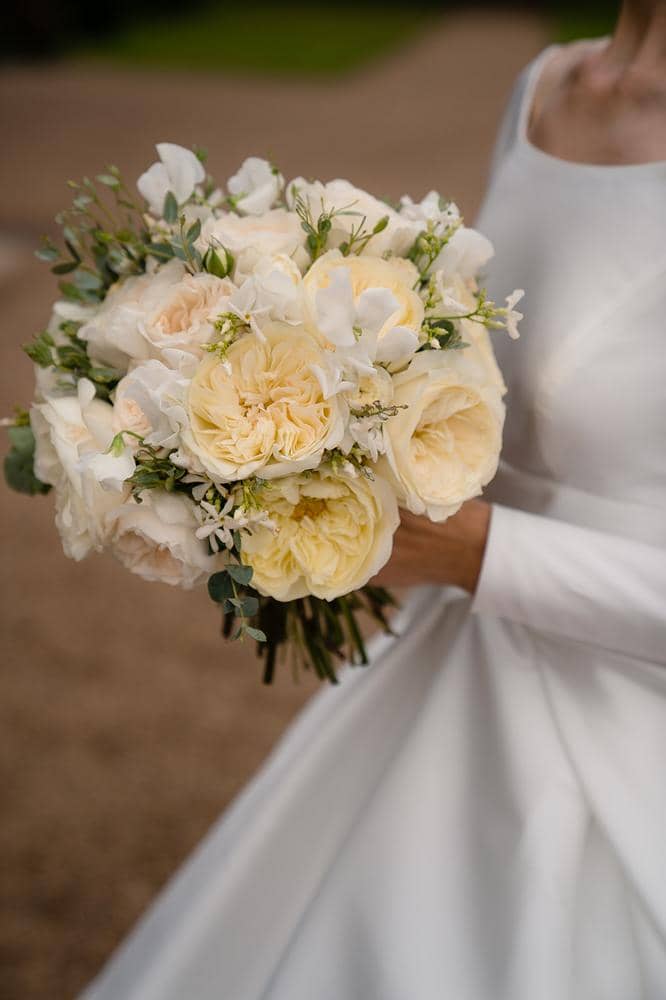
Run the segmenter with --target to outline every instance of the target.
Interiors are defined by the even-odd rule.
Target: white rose
[[[116,487],[133,473],[134,463],[128,451],[117,457],[105,453],[113,437],[112,421],[114,412],[109,404],[94,397],[94,385],[83,378],[78,384],[78,395],[48,397],[33,406],[30,419],[35,437],[35,472],[38,478],[54,487],[56,503],[56,523],[67,556],[80,560],[92,550],[101,550],[108,540],[110,528],[109,517],[122,501],[122,495],[106,490],[103,485]]]
[[[245,160],[236,174],[229,178],[227,185],[228,190],[234,198],[236,207],[242,214],[251,215],[262,215],[270,210],[279,197],[284,184],[284,178],[267,160],[256,157],[250,157]]]
[[[272,482],[262,494],[262,502],[275,528],[257,527],[243,541],[241,557],[253,570],[252,585],[262,593],[283,602],[312,594],[328,601],[362,587],[389,559],[399,518],[395,496],[389,484],[378,475],[372,482],[363,476],[347,477],[323,468],[311,474],[290,477]]]
[[[325,397],[314,369],[324,363],[322,349],[303,327],[275,323],[266,326],[261,338],[247,333],[232,344],[223,361],[213,353],[201,362],[190,383],[187,402],[189,426],[183,433],[183,443],[215,480],[230,481],[256,474],[266,479],[317,467],[324,450],[338,446],[344,431],[343,408],[338,399]]]
[[[113,414],[113,426],[116,433],[123,430],[130,431],[144,439],[147,444],[162,448],[171,448],[177,445],[179,430],[188,421],[184,405],[190,380],[157,360],[150,360],[136,366],[118,384],[114,393]],[[127,436],[126,443],[131,447],[136,446],[138,442]]]
[[[90,356],[125,371],[131,361],[144,361],[151,357],[164,360],[166,350],[179,349],[200,358],[203,345],[213,339],[215,319],[225,311],[235,287],[232,282],[207,273],[189,274],[180,261],[171,260],[154,274],[131,277],[114,285],[95,317],[81,328],[79,335],[88,342]]]
[[[195,505],[188,497],[155,489],[143,492],[141,503],[130,499],[114,512],[111,548],[114,554],[126,568],[147,580],[161,582],[189,589],[204,580],[217,566],[217,560],[210,555],[207,543],[195,537],[199,524],[195,515]]]
[[[210,220],[204,224],[197,245],[203,254],[211,246],[216,247],[220,246],[231,252],[235,257],[234,278],[238,285],[252,274],[259,261],[266,257],[275,258],[282,255],[295,258],[300,267],[302,262],[299,252],[304,253],[305,234],[296,215],[283,209],[275,209],[258,216],[240,216],[233,213],[223,213],[214,220]]]
[[[479,494],[495,474],[499,458],[504,414],[501,390],[496,383],[487,379],[485,368],[476,351],[466,349],[453,351],[425,351],[416,355],[409,368],[394,378],[394,404],[405,407],[385,423],[386,455],[379,460],[378,469],[394,483],[400,504],[415,514],[426,514],[434,521],[442,521],[456,512],[465,501]]]
[[[351,236],[352,229],[356,231],[361,223],[366,234],[371,232],[380,220],[388,218],[387,227],[371,238],[361,252],[378,257],[388,253],[405,257],[422,228],[421,224],[403,216],[388,205],[361,189],[356,188],[346,180],[338,179],[324,184],[318,181],[310,182],[299,176],[287,186],[287,200],[291,208],[299,195],[308,206],[314,223],[323,212],[345,211],[334,216],[328,242],[328,247],[337,247]]]
[[[196,185],[205,179],[205,171],[203,165],[193,152],[179,145],[170,143],[159,143],[156,147],[161,162],[152,165],[137,181],[137,188],[144,199],[148,202],[151,213],[159,219],[162,215],[166,196],[169,191],[173,193],[179,205],[187,201],[193,193]]]

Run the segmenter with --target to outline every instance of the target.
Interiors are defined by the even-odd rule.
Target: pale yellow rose
[[[325,398],[314,369],[324,366],[323,352],[315,340],[303,327],[278,322],[267,325],[260,337],[247,333],[231,345],[224,360],[211,353],[200,364],[190,384],[187,402],[189,426],[182,436],[186,447],[196,457],[213,478],[230,481],[256,474],[264,478],[273,478],[317,467],[325,450],[337,447],[344,432],[343,408],[337,397]]]
[[[378,475],[372,482],[362,475],[355,477],[340,475],[325,467],[308,475],[291,476],[271,483],[262,494],[262,502],[275,529],[259,526],[243,540],[241,559],[253,569],[252,585],[262,594],[284,601],[312,595],[329,601],[361,587],[387,562],[391,554],[393,537],[399,522],[397,503],[390,485]]]
[[[442,521],[456,512],[465,501],[479,494],[495,474],[499,458],[504,414],[501,389],[494,380],[489,379],[481,357],[474,348],[454,351],[425,351],[417,354],[408,369],[394,377],[394,404],[405,407],[385,422],[386,454],[379,460],[378,469],[393,482],[400,504],[415,514],[426,514],[434,521]]]
[[[354,302],[358,301],[363,292],[369,289],[387,289],[397,301],[396,310],[388,316],[379,332],[379,340],[396,326],[405,327],[420,337],[424,314],[423,300],[415,290],[419,275],[413,263],[401,258],[384,259],[371,256],[343,256],[337,249],[326,253],[315,262],[304,278],[304,286],[308,295],[310,320],[316,324],[316,292],[329,286],[333,272],[338,268],[345,268],[349,274]]]

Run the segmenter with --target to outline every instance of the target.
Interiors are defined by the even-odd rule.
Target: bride
[[[503,123],[480,227],[496,243],[498,264],[488,286],[495,299],[518,283],[529,292],[522,341],[499,349],[509,388],[504,462],[487,501],[473,501],[444,526],[406,516],[383,582],[415,587],[398,621],[399,637],[376,640],[372,668],[346,671],[341,684],[318,695],[287,734],[263,770],[214,829],[84,996],[89,1000],[661,1000],[666,991],[666,247],[666,4],[661,0],[625,0],[613,39],[548,48],[520,78]]]

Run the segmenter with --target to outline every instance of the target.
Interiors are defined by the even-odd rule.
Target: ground
[[[2,915],[0,996],[5,1000],[57,1000],[75,995],[102,963],[161,886],[263,760],[287,724],[316,688],[310,680],[296,686],[285,676],[271,689],[262,688],[252,650],[222,643],[216,612],[203,592],[183,593],[131,577],[108,556],[74,564],[63,557],[53,523],[51,498],[25,499],[0,488],[3,594],[0,764],[5,816],[0,831],[5,910]],[[31,399],[31,370],[18,348],[45,324],[56,287],[49,270],[32,259],[31,248],[68,196],[63,180],[95,172],[112,160],[132,179],[152,161],[155,140],[207,145],[211,170],[226,178],[246,154],[270,154],[288,176],[343,176],[384,196],[422,195],[433,187],[456,198],[470,221],[480,205],[495,128],[515,75],[548,40],[542,23],[525,13],[457,14],[383,63],[335,82],[296,82],[70,67],[1,70],[0,93],[5,142],[0,168],[1,413]]]

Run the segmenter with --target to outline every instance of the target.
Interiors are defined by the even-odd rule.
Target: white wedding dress
[[[345,671],[340,687],[323,690],[298,718],[260,773],[210,833],[87,993],[86,1000],[658,1000],[666,998],[666,163],[620,166],[579,165],[559,160],[529,145],[525,121],[546,50],[520,79],[501,132],[492,181],[479,226],[494,241],[497,254],[488,286],[498,299],[517,284],[527,289],[522,339],[516,344],[497,334],[498,355],[509,385],[505,458],[491,495],[496,504],[478,592],[473,602],[457,590],[415,590],[399,617],[400,639],[380,638],[373,646],[373,667]]]

